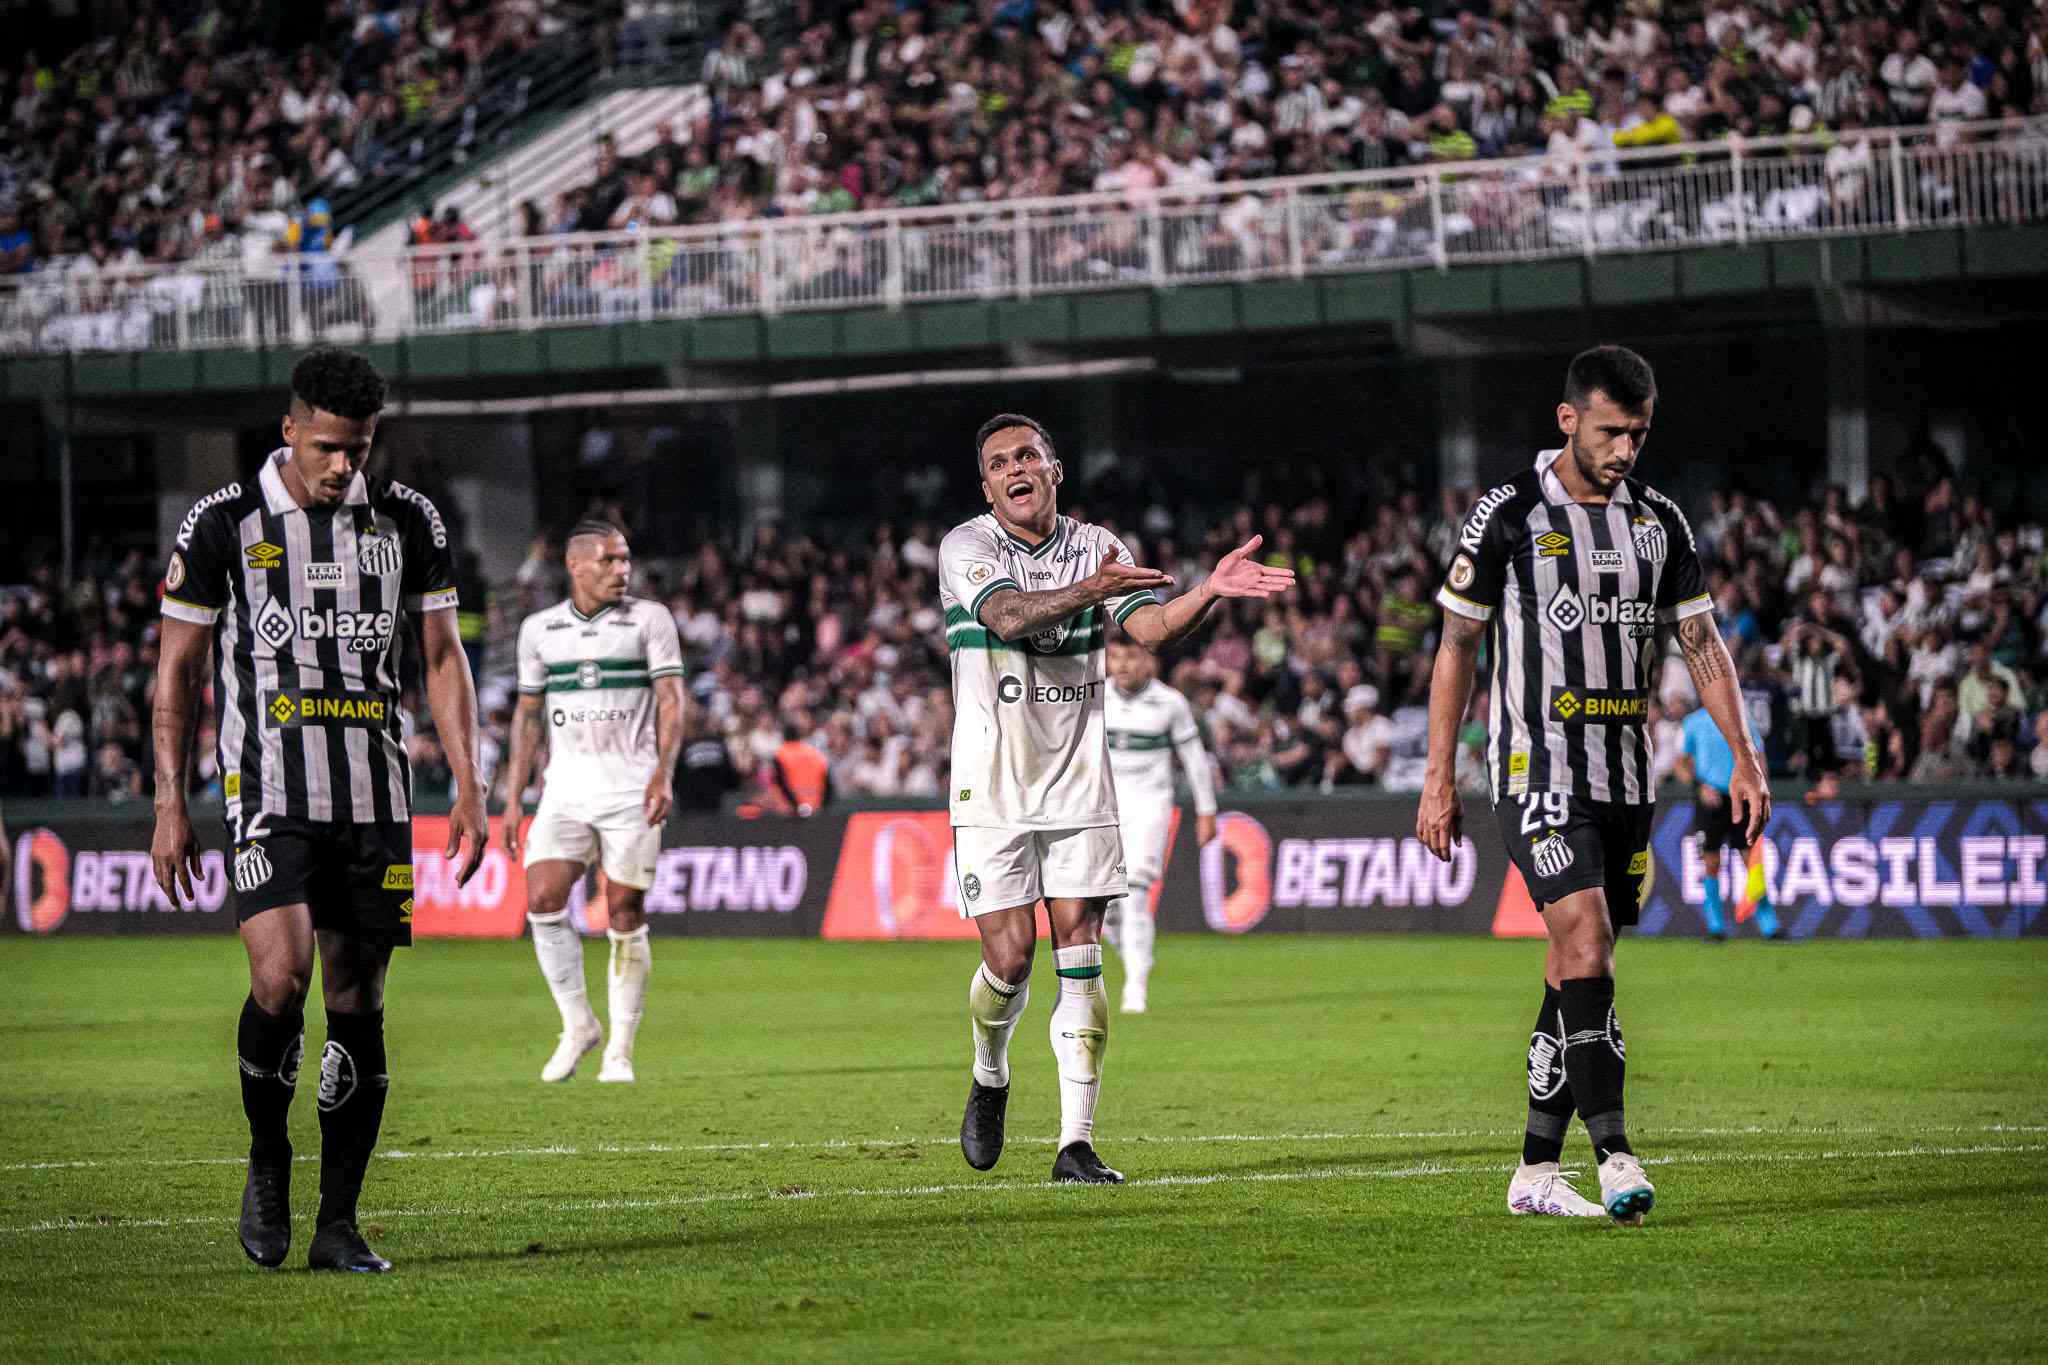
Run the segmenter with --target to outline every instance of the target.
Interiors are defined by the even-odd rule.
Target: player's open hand
[[[181,806],[159,808],[152,837],[151,857],[156,883],[173,905],[189,906],[194,900],[193,885],[199,873],[200,847],[186,810]]]
[[[1755,763],[1738,763],[1730,782],[1729,795],[1732,814],[1743,823],[1748,842],[1753,845],[1762,834],[1768,823],[1771,812],[1771,797],[1768,784],[1761,770]]]
[[[643,807],[644,818],[650,827],[659,827],[665,823],[673,804],[673,793],[670,784],[663,775],[658,774],[649,782],[644,796]]]
[[[1171,576],[1159,570],[1143,568],[1123,561],[1120,548],[1112,545],[1106,553],[1102,563],[1087,581],[1092,588],[1097,601],[1106,601],[1138,591],[1170,586],[1174,583]]]
[[[1293,569],[1268,565],[1251,558],[1263,542],[1263,535],[1254,535],[1251,539],[1219,560],[1207,583],[1219,597],[1268,598],[1292,589],[1296,583]]]
[[[473,790],[459,794],[448,819],[448,835],[443,857],[451,861],[461,858],[455,882],[458,887],[465,885],[481,864],[489,841],[489,828],[481,791]]]
[[[1426,781],[1418,811],[1416,838],[1442,861],[1450,862],[1455,847],[1463,840],[1461,799],[1454,784],[1448,781]]]

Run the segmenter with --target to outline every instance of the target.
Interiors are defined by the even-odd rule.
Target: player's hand
[[[672,808],[673,792],[670,783],[658,774],[648,783],[643,802],[643,815],[649,827],[659,827],[664,824]]]
[[[1753,845],[1762,834],[1769,821],[1771,810],[1771,798],[1767,782],[1760,768],[1753,763],[1739,763],[1730,783],[1729,798],[1733,814],[1743,822],[1748,841]]]
[[[1215,839],[1217,832],[1217,816],[1213,814],[1199,814],[1197,818],[1197,831],[1198,847],[1204,848]]]
[[[522,858],[524,813],[516,802],[501,817],[502,824],[500,842],[511,859],[517,864]]]
[[[1097,601],[1106,601],[1143,590],[1171,586],[1173,581],[1170,575],[1156,569],[1143,568],[1124,562],[1120,548],[1112,545],[1106,553],[1102,563],[1086,581]]]
[[[1454,784],[1447,780],[1426,780],[1418,812],[1416,838],[1441,860],[1447,862],[1451,860],[1454,848],[1462,841],[1462,802]]]
[[[167,898],[175,905],[190,905],[194,898],[193,885],[199,874],[200,848],[186,809],[181,805],[158,807],[152,839],[151,857],[156,882]]]
[[[1724,799],[1722,793],[1706,784],[1698,784],[1697,793],[1698,799],[1702,805],[1710,809],[1718,809]]]
[[[1293,569],[1266,565],[1249,557],[1262,545],[1263,535],[1254,535],[1251,539],[1219,560],[1206,583],[1220,597],[1267,598],[1292,589],[1296,582]]]
[[[489,829],[481,790],[472,789],[459,794],[448,818],[448,837],[443,857],[451,861],[461,858],[455,884],[460,888],[474,875],[485,854],[489,838]]]

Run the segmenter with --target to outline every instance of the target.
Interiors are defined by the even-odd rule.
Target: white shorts
[[[954,827],[954,858],[961,917],[970,919],[986,913],[1036,904],[1042,898],[1098,898],[1122,896],[1126,889],[1126,871],[1119,832],[1113,825],[1069,830],[1041,830],[970,827]]]
[[[1128,864],[1128,881],[1131,886],[1150,886],[1163,876],[1172,807],[1160,807],[1128,812],[1122,818],[1120,830]]]
[[[547,787],[526,837],[524,866],[557,859],[587,866],[600,860],[605,877],[613,883],[645,891],[652,885],[662,842],[662,828],[648,825],[644,817],[644,793],[619,793],[588,799],[556,795],[557,787]]]

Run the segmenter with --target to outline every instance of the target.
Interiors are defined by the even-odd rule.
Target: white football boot
[[[598,1080],[604,1083],[636,1083],[636,1077],[631,1052],[616,1052],[608,1049],[603,1058]]]
[[[572,1076],[582,1058],[601,1044],[604,1036],[602,1027],[595,1015],[587,1016],[583,1029],[562,1032],[556,1048],[542,1070],[541,1079],[549,1083],[565,1081]]]
[[[1510,1214],[1570,1217],[1607,1217],[1606,1210],[1579,1194],[1571,1182],[1572,1172],[1563,1171],[1556,1162],[1519,1165],[1511,1181],[1507,1197]]]
[[[1627,1153],[1615,1152],[1599,1165],[1600,1186],[1606,1211],[1617,1223],[1629,1226],[1640,1226],[1654,1202],[1654,1188],[1636,1157]]]

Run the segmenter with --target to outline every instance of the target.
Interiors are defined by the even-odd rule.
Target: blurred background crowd
[[[1833,486],[1794,506],[1729,490],[1690,510],[1722,627],[1740,666],[1752,720],[1775,775],[1837,790],[1840,784],[2048,778],[2048,544],[2041,526],[2010,522],[1932,456],[1904,477],[1877,476],[1860,504]],[[1294,499],[1179,513],[1137,494],[1118,506],[1074,504],[1070,511],[1116,529],[1139,557],[1191,588],[1219,555],[1259,531],[1267,554],[1296,566],[1303,586],[1285,603],[1219,605],[1204,632],[1162,661],[1162,675],[1191,699],[1227,790],[1419,789],[1425,754],[1427,682],[1439,620],[1432,598],[1474,490]],[[638,564],[636,590],[672,609],[688,660],[692,718],[677,790],[685,808],[736,800],[786,810],[795,802],[785,775],[824,760],[836,795],[940,800],[946,790],[952,703],[934,566],[946,523],[915,520],[833,543],[768,523],[741,542],[704,543],[688,556]],[[48,576],[0,593],[0,794],[145,799],[150,789],[149,727],[160,567],[133,555],[98,565],[67,594]],[[485,721],[484,761],[494,772],[505,751],[513,697],[511,646],[520,618],[566,593],[559,543],[541,539],[509,580],[487,585],[467,560],[462,584]],[[1685,668],[1664,668],[1650,719],[1663,774],[1679,753],[1678,722],[1696,705]],[[1460,738],[1460,782],[1483,791],[1484,691]],[[447,769],[429,728],[410,738],[422,797],[447,791]],[[215,783],[207,730],[198,785]],[[408,699],[418,725],[432,725],[416,695]],[[621,506],[590,507],[636,527]],[[793,764],[787,744],[815,751]]]
[[[225,259],[344,246],[353,227],[328,205],[372,182],[411,183],[431,148],[467,147],[479,120],[516,111],[555,43],[591,42],[608,62],[631,59],[681,23],[701,36],[701,98],[635,157],[601,142],[588,185],[520,210],[527,235],[1108,191],[1132,193],[1228,180],[1538,153],[1567,158],[1696,139],[1953,122],[2048,110],[2048,9],[2019,0],[1357,0],[884,0],[338,0],[291,6],[239,0],[93,0],[29,30],[20,7],[1,18],[0,116],[0,273],[117,271],[150,262]],[[425,208],[414,241],[466,241],[464,225]]]

